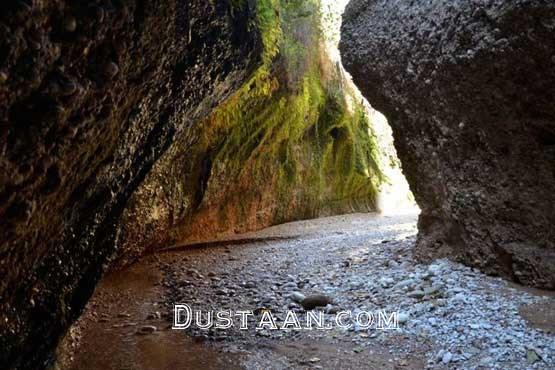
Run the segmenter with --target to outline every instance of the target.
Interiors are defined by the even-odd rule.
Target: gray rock
[[[277,299],[274,295],[268,294],[264,296],[261,301],[263,303],[272,303],[276,301]]]
[[[291,290],[289,289],[297,289],[298,287],[297,283],[293,282],[289,282],[285,284],[284,283],[283,288],[287,290],[287,289]]]
[[[427,270],[430,275],[437,275],[441,270],[441,266],[440,266],[436,264],[433,264],[429,266]]]
[[[289,297],[295,302],[299,303],[303,301],[306,297],[302,293],[298,292],[292,292]]]
[[[536,350],[532,349],[528,349],[526,353],[526,358],[528,363],[532,364],[540,360],[540,356],[537,354]]]
[[[407,288],[415,285],[416,283],[417,282],[413,279],[407,279],[401,281],[394,286],[397,288]]]
[[[424,289],[424,294],[427,295],[432,295],[437,294],[440,290],[440,288],[436,286],[431,286],[433,287],[428,287]]]
[[[424,291],[420,290],[414,290],[416,291],[409,292],[407,295],[408,297],[413,298],[419,299],[423,298],[426,294]]]
[[[297,303],[293,302],[290,302],[287,306],[287,308],[291,310],[298,309],[300,307]]]
[[[249,281],[244,284],[244,287],[248,289],[253,289],[257,287],[256,283],[252,281]]]
[[[398,313],[398,323],[404,323],[408,322],[409,318],[409,314],[407,313]]]
[[[450,352],[446,351],[442,356],[442,360],[441,361],[445,364],[447,364],[451,362],[453,358],[453,356]]]
[[[214,293],[214,294],[219,295],[227,295],[228,293],[229,292],[225,289],[217,289]]]
[[[335,314],[339,312],[340,311],[339,307],[329,304],[325,307],[325,313],[330,314]]]
[[[393,285],[394,283],[394,279],[387,277],[385,277],[380,279],[380,285],[385,288],[387,288]]]
[[[555,221],[555,177],[553,173],[555,136],[553,126],[555,119],[555,71],[552,60],[555,50],[553,39],[555,12],[555,2],[544,0],[479,1],[465,0],[397,1],[383,0],[351,0],[343,16],[340,49],[344,66],[371,105],[386,116],[391,124],[396,148],[405,174],[422,210],[419,236],[415,255],[425,260],[448,256],[528,285],[555,290],[555,239],[552,232]],[[441,276],[440,270],[433,267],[430,273]],[[503,256],[509,256],[518,263],[508,263]],[[487,174],[487,179],[475,173]]]

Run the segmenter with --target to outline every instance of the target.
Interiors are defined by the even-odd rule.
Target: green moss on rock
[[[349,210],[367,210],[373,208],[378,187],[383,177],[378,165],[375,138],[372,133],[370,124],[362,106],[349,109],[345,94],[341,89],[341,76],[338,72],[330,76],[325,75],[322,64],[328,62],[321,46],[317,1],[292,1],[259,0],[259,27],[262,32],[265,47],[263,63],[252,78],[238,93],[217,109],[202,127],[209,126],[204,144],[213,154],[212,180],[208,188],[206,206],[210,205],[212,196],[216,198],[236,191],[236,185],[246,181],[252,186],[236,201],[238,208],[263,196],[274,198],[276,207],[271,223],[303,217],[316,216],[323,212],[339,212]],[[225,211],[219,215],[225,220],[228,216]],[[259,194],[265,191],[272,194]]]
[[[137,239],[135,232],[138,226],[124,227],[122,235],[123,254],[127,251],[126,243],[145,244],[153,248],[180,241],[216,237],[221,234],[248,231],[287,221],[337,213],[374,210],[377,190],[383,179],[378,163],[376,140],[363,107],[351,101],[344,91],[341,73],[330,61],[322,44],[318,1],[253,0],[256,10],[256,19],[252,25],[260,31],[263,48],[260,65],[245,84],[207,118],[191,127],[188,140],[175,143],[164,158],[157,164],[140,191],[135,195],[128,213],[128,222],[133,223],[133,215],[140,211],[156,208],[157,212],[148,225],[140,225],[141,230],[149,229],[145,237]],[[233,2],[234,6],[244,6],[244,2]]]

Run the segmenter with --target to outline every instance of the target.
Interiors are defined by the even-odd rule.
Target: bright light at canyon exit
[[[371,106],[352,82],[351,77],[342,65],[341,56],[338,48],[340,39],[340,32],[342,17],[349,0],[320,0],[321,26],[324,37],[324,45],[332,63],[336,64],[344,77],[345,90],[349,91],[348,97],[351,105],[361,102],[368,117],[371,133],[376,137],[379,150],[380,167],[384,173],[386,179],[380,186],[376,198],[377,209],[384,214],[418,213],[419,211],[407,182],[402,172],[401,165],[396,152],[393,141],[393,134],[385,116],[371,107]]]

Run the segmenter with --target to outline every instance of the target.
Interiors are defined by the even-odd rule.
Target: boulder
[[[393,129],[395,144],[406,176],[422,212],[420,216],[417,255],[422,260],[447,257],[527,285],[551,289],[555,287],[555,130],[555,2],[546,0],[483,1],[469,0],[432,0],[428,1],[352,0],[345,13],[340,48],[345,66],[371,105],[387,116]]]

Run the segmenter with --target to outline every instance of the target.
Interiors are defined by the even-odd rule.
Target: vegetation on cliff
[[[260,64],[248,81],[236,93],[215,109],[211,115],[191,128],[188,141],[177,142],[159,162],[132,200],[124,224],[131,222],[131,226],[124,228],[122,253],[127,253],[129,243],[135,245],[132,249],[164,246],[170,243],[212,237],[231,232],[243,232],[282,222],[334,213],[374,210],[376,193],[383,176],[378,165],[376,140],[362,104],[354,103],[346,95],[341,68],[331,62],[323,45],[323,35],[318,1],[254,0],[249,5],[255,7],[256,16],[250,27],[261,34],[262,52]],[[132,226],[136,219],[142,220],[141,225]],[[148,217],[141,217],[138,212],[147,213]],[[240,0],[234,6],[245,6]]]
[[[342,77],[337,67],[332,65],[322,47],[319,7],[317,1],[300,1],[258,0],[257,5],[258,26],[264,44],[263,63],[241,90],[216,110],[202,125],[202,136],[198,144],[199,152],[210,153],[211,177],[203,190],[203,206],[212,208],[218,203],[222,224],[228,223],[229,217],[248,219],[252,204],[266,203],[266,208],[279,204],[266,215],[274,223],[297,218],[316,216],[322,212],[373,209],[378,186],[382,179],[377,159],[376,144],[368,119],[362,106],[349,107],[342,86]],[[235,206],[233,212],[221,203]],[[238,217],[237,210],[246,214]]]

